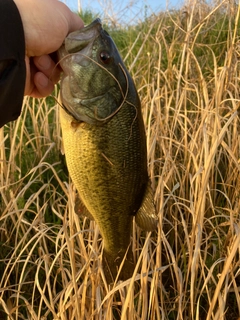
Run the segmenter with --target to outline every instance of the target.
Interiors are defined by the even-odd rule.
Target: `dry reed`
[[[127,62],[139,90],[146,128],[149,168],[159,219],[158,231],[146,234],[133,224],[132,248],[137,265],[132,278],[124,282],[117,282],[111,289],[107,286],[101,265],[102,243],[96,224],[86,219],[79,219],[74,212],[75,190],[68,176],[61,150],[61,135],[58,117],[58,105],[51,99],[39,100],[27,99],[20,119],[0,130],[0,192],[1,196],[0,239],[0,319],[108,319],[147,319],[151,320],[176,319],[205,319],[210,320],[237,319],[240,312],[240,264],[239,260],[240,240],[240,158],[239,111],[240,97],[239,90],[240,70],[239,5],[224,0],[212,7],[193,0],[182,12],[161,14],[150,21],[146,32],[142,31],[143,42],[134,54],[138,42],[129,43]],[[218,36],[213,43],[200,42],[208,31],[215,28],[219,22],[217,17],[224,17]],[[219,46],[218,55],[212,46]],[[226,19],[230,23],[225,31]]]

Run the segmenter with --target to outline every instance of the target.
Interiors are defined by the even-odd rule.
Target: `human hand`
[[[61,70],[59,66],[57,66],[57,62],[51,54],[57,51],[62,44],[66,36],[71,32],[82,28],[84,25],[81,19],[76,14],[72,13],[68,7],[60,1],[56,0],[14,0],[18,8],[22,21],[24,30],[25,38],[26,54],[25,58],[26,64],[26,79],[24,95],[28,95],[36,98],[47,96],[52,92],[55,83],[57,83],[60,77]]]

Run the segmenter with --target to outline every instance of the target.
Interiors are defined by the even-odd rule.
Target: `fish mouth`
[[[65,49],[69,54],[78,52],[82,50],[92,41],[99,35],[102,30],[102,25],[101,20],[97,17],[92,23],[77,31],[70,33],[64,42],[65,46]]]
[[[91,45],[94,41],[100,34],[103,30],[101,21],[98,17],[90,24],[81,29],[71,33],[66,37],[61,47],[58,51],[58,57],[60,65],[65,74],[70,74],[68,57],[75,53],[79,53],[78,59],[77,63],[81,64],[81,60],[87,60],[83,58],[91,55],[92,46]]]

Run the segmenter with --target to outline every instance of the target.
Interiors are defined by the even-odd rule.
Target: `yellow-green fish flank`
[[[119,279],[125,279],[131,276],[133,265],[130,242],[133,217],[136,215],[136,220],[139,225],[147,230],[153,230],[157,224],[157,219],[147,171],[147,154],[144,125],[141,112],[141,105],[133,82],[121,59],[117,49],[110,36],[103,30],[100,20],[96,19],[91,25],[69,35],[59,52],[60,61],[64,74],[61,84],[61,98],[63,106],[61,113],[61,122],[64,147],[69,173],[78,191],[81,202],[76,205],[76,211],[80,214],[85,212],[95,220],[99,227],[104,243],[104,252],[103,261],[108,283],[115,279],[119,267],[128,248],[127,258]]]

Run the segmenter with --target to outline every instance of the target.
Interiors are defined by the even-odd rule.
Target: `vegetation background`
[[[238,320],[240,312],[240,127],[239,115],[240,97],[240,5],[231,0],[211,3],[192,0],[179,10],[164,12],[148,17],[142,22],[130,26],[113,24],[104,19],[106,26],[116,43],[133,77],[139,92],[146,129],[149,165],[149,173],[154,191],[159,220],[158,231],[147,234],[133,224],[132,247],[136,264],[135,274],[128,281],[115,283],[111,289],[107,287],[101,265],[102,243],[98,228],[94,222],[77,217],[74,211],[75,189],[68,175],[64,157],[61,152],[61,132],[59,121],[58,87],[51,98],[40,100],[26,98],[21,116],[16,122],[7,124],[0,133],[0,319],[153,319],[201,319],[214,320],[227,319]],[[94,19],[94,12],[82,12],[86,24]]]

